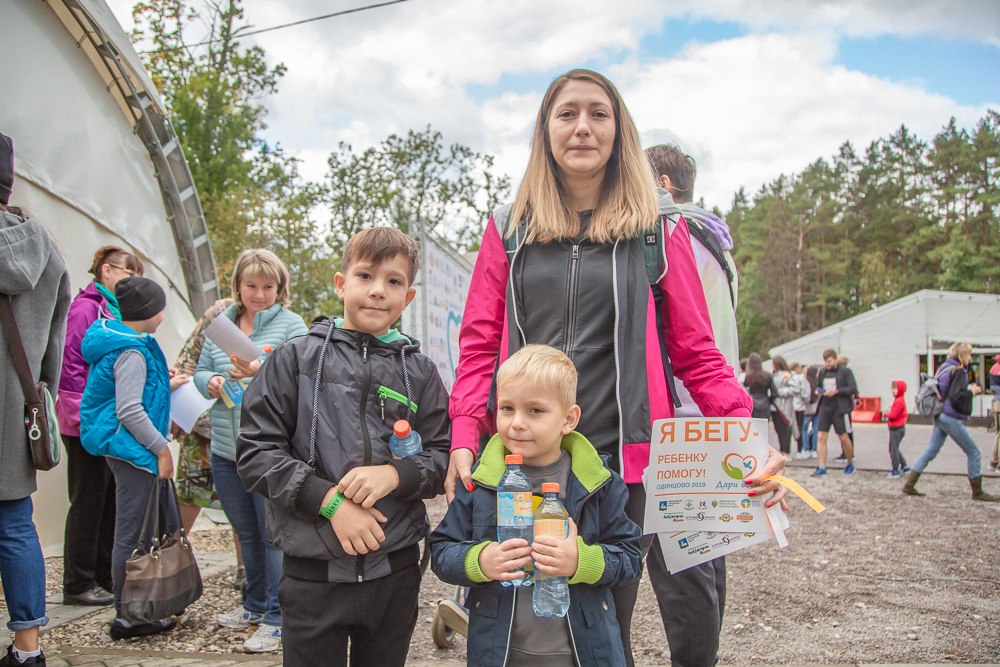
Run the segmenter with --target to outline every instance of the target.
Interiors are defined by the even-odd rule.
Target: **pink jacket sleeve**
[[[452,419],[452,449],[467,448],[477,453],[480,435],[489,428],[487,405],[494,370],[503,340],[506,309],[506,285],[509,273],[509,266],[503,242],[491,217],[487,225],[474,269],[460,330],[460,357],[450,398],[449,413]]]
[[[667,272],[660,285],[665,295],[660,306],[664,325],[665,342],[675,376],[681,379],[704,416],[751,417],[752,400],[741,386],[715,343],[703,289],[694,259],[688,227],[682,218],[666,242]]]

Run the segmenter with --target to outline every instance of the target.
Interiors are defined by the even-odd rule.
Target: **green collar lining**
[[[560,448],[570,453],[572,460],[572,470],[574,475],[589,492],[593,492],[612,475],[604,465],[593,445],[579,432],[573,431],[563,437]],[[484,449],[478,466],[471,476],[474,480],[488,486],[495,488],[506,469],[504,457],[511,452],[505,447],[498,434],[492,437]]]

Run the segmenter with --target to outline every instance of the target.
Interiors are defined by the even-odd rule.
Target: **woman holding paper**
[[[66,519],[64,542],[63,603],[103,606],[112,604],[111,555],[115,524],[115,479],[103,456],[90,455],[83,447],[80,438],[80,404],[89,373],[89,366],[83,359],[81,345],[84,335],[92,323],[98,319],[121,319],[114,291],[118,281],[126,277],[143,275],[144,266],[136,256],[116,246],[105,246],[96,251],[89,273],[95,277],[74,299],[69,309],[62,369],[56,404],[60,431],[67,455],[67,477],[70,506]]]
[[[628,516],[641,525],[646,497],[640,476],[648,461],[651,421],[673,416],[667,358],[705,416],[750,417],[751,402],[715,344],[687,227],[668,194],[659,196],[629,112],[614,85],[599,73],[577,69],[557,78],[547,90],[536,118],[528,166],[512,206],[500,207],[488,222],[477,259],[460,331],[461,353],[450,405],[454,431],[446,490],[454,497],[458,479],[468,489],[481,434],[493,428],[491,390],[495,368],[524,344],[541,343],[566,351],[580,372],[577,402],[583,410],[578,430],[610,458],[610,468],[622,474],[630,489]],[[721,600],[725,585],[724,567],[681,576],[668,574],[656,545],[648,560],[675,664],[713,664],[718,646]],[[639,581],[614,589],[615,605],[628,664],[633,664],[628,632]],[[754,480],[783,470],[783,459],[775,452]],[[785,493],[775,482],[764,483],[758,493],[776,492],[775,502]]]
[[[240,404],[242,389],[253,377],[260,365],[260,359],[242,359],[229,353],[212,340],[210,328],[194,376],[195,385],[206,396],[219,399],[211,409],[211,465],[217,493],[240,543],[247,578],[246,601],[231,611],[218,616],[218,623],[224,627],[239,628],[258,625],[258,630],[243,646],[248,652],[276,651],[280,646],[281,615],[277,597],[278,580],[281,572],[281,553],[265,535],[265,501],[260,495],[246,492],[236,469],[235,439],[240,427]],[[233,268],[232,289],[233,303],[219,317],[227,317],[253,343],[261,349],[277,346],[289,339],[307,333],[307,328],[302,317],[286,309],[290,301],[290,277],[287,267],[273,252],[263,249],[247,249],[239,255]],[[221,398],[225,392],[231,405]]]

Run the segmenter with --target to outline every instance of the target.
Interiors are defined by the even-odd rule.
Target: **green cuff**
[[[585,544],[582,537],[578,536],[578,567],[576,572],[568,581],[570,585],[579,583],[590,584],[595,584],[602,578],[605,568],[604,550],[598,545],[589,545]]]
[[[491,580],[483,574],[480,568],[479,561],[479,553],[491,543],[487,541],[473,546],[467,551],[465,559],[465,568],[466,576],[474,583],[483,583]]]

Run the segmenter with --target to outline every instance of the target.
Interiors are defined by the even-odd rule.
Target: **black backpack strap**
[[[731,302],[735,308],[736,301],[733,286],[734,275],[731,267],[725,256],[725,252],[722,247],[717,237],[704,225],[699,221],[692,218],[685,218],[688,224],[688,228],[691,236],[697,240],[705,247],[721,266],[726,274],[731,298]]]

